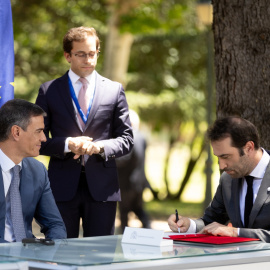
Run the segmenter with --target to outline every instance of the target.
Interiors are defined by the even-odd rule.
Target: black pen
[[[176,224],[179,220],[179,218],[177,209],[175,209],[176,220]],[[178,232],[180,233],[180,228],[178,228]]]

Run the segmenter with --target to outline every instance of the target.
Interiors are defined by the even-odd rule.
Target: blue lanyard
[[[86,124],[91,108],[93,99],[94,98],[95,90],[94,88],[94,92],[91,98],[90,97],[89,106],[87,112],[87,113],[86,117],[80,106],[77,98],[71,81],[69,77],[68,76],[69,83],[69,87],[71,96],[74,102],[81,117],[84,123]]]

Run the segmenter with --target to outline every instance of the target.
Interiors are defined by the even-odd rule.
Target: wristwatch
[[[103,145],[99,145],[100,150],[99,153],[100,154],[104,153],[104,145],[102,144]]]

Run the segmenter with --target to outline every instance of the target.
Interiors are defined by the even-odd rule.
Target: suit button
[[[82,162],[81,161],[80,159],[77,159],[77,162],[78,164]]]

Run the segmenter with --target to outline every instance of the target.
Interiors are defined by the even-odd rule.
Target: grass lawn
[[[176,201],[162,200],[164,201],[153,200],[152,201],[146,202],[145,203],[145,209],[149,215],[149,216],[153,221],[153,219],[158,220],[167,220],[170,215],[174,213],[175,213],[175,209],[177,209],[179,213],[179,215],[181,215],[193,218],[200,218],[203,213],[203,203],[188,203]]]

